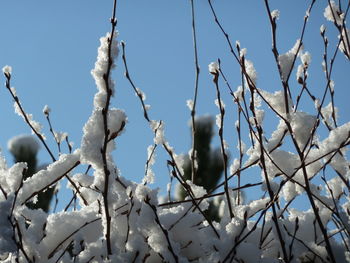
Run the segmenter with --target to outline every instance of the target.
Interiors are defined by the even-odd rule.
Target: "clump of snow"
[[[298,81],[301,80],[302,80],[302,78],[304,71],[304,66],[302,65],[298,65],[296,76]]]
[[[8,141],[8,148],[11,153],[15,156],[17,156],[21,154],[22,153],[26,153],[36,155],[40,148],[40,146],[37,140],[34,136],[30,135],[28,135],[22,134],[24,135],[19,135],[12,138]]]
[[[54,132],[54,135],[56,139],[57,143],[61,144],[59,143],[61,143],[67,138],[68,134],[69,133],[63,132]]]
[[[5,75],[10,75],[12,72],[12,67],[7,65],[3,67],[2,70]]]
[[[193,100],[188,100],[187,99],[186,104],[190,111],[192,111],[194,106],[194,104]]]
[[[311,62],[311,54],[308,52],[303,52],[300,57],[301,60],[304,65],[309,65]]]
[[[143,184],[150,183],[154,183],[155,177],[155,175],[152,169],[153,164],[154,166],[156,154],[155,151],[155,145],[149,145],[147,149],[147,164],[145,165],[146,173],[142,181]]]
[[[230,166],[230,174],[232,175],[236,173],[239,168],[240,163],[238,159],[236,158],[235,158]]]
[[[192,197],[196,198],[200,198],[206,195],[207,193],[207,191],[201,186],[196,185],[189,180],[187,180],[186,183],[190,188],[194,196]],[[208,200],[204,198],[202,202],[200,203],[200,207],[203,211],[209,208],[209,204]],[[188,196],[187,198],[189,198]]]
[[[272,11],[271,10],[271,15],[272,19],[278,19],[280,15],[280,11],[276,9]]]
[[[325,159],[329,159],[333,154],[333,151],[337,149],[344,143],[348,141],[349,141],[350,127],[350,122],[349,122],[330,131],[329,136],[320,143],[319,144],[320,152],[319,150],[319,155],[327,154],[327,158]]]
[[[103,166],[102,161],[102,157],[101,150],[103,147],[104,130],[103,127],[102,110],[94,110],[92,114],[87,122],[84,127],[83,130],[84,133],[81,145],[82,153],[81,159],[83,163],[91,164],[95,164],[101,167]]]
[[[77,165],[80,159],[80,152],[78,150],[71,154],[62,154],[59,159],[55,162],[51,164],[45,169],[41,170],[35,174],[31,177],[27,178],[24,182],[22,187],[19,192],[17,200],[18,203],[21,204],[27,201],[27,199],[40,191],[45,189],[49,186],[53,184],[59,179],[61,178]]]
[[[45,105],[43,109],[43,112],[45,116],[48,116],[50,114],[51,110],[48,105]]]
[[[219,64],[216,62],[211,62],[208,66],[209,73],[214,74],[218,74],[219,72]]]
[[[242,57],[246,56],[247,52],[247,49],[246,48],[242,48],[240,51],[240,57]]]
[[[152,120],[150,123],[150,126],[151,128],[155,133],[154,143],[157,144],[161,144],[165,143],[164,127],[164,123],[161,121],[156,121]]]
[[[329,124],[333,123],[333,118],[332,120],[333,112],[333,104],[330,102],[329,104],[321,109],[321,112],[325,122]],[[336,107],[334,107],[334,111],[336,119],[337,119],[338,113],[338,108]]]
[[[237,90],[234,92],[234,96],[239,102],[243,101],[243,90],[242,86],[238,86]]]
[[[288,76],[289,76],[292,69],[294,60],[301,50],[301,44],[299,39],[298,39],[292,49],[290,49],[287,53],[279,55],[278,60],[281,72],[281,76],[283,81],[287,81]]]
[[[327,181],[327,183],[330,189],[331,193],[328,194],[332,194],[335,199],[338,199],[343,193],[345,186],[343,182],[340,177],[335,177]]]
[[[102,109],[95,109],[83,129],[84,134],[82,140],[81,146],[82,152],[82,162],[89,164],[96,165],[99,167],[103,167],[101,149],[103,149],[104,139],[105,139],[104,126]],[[119,135],[123,128],[126,122],[126,117],[125,113],[121,110],[117,109],[110,109],[107,114],[107,121],[109,133],[109,138],[114,139],[114,135],[115,136]],[[110,152],[113,148],[113,140],[108,143],[107,151]]]
[[[107,74],[108,70],[113,69],[115,66],[114,60],[118,55],[119,52],[118,43],[116,39],[118,35],[118,32],[113,32],[113,38],[110,43],[111,33],[107,33],[105,37],[100,38],[100,47],[98,48],[98,52],[97,59],[95,63],[95,68],[90,72],[95,80],[97,88],[99,92],[95,96],[94,100],[94,104],[95,108],[103,108],[106,104],[106,100],[108,92],[114,93],[114,87],[115,85],[110,76],[107,81],[104,76],[108,75]],[[109,54],[109,49],[111,50],[110,55]],[[107,84],[109,89],[107,91]]]
[[[303,112],[296,112],[291,114],[291,126],[293,131],[293,135],[300,148],[303,149],[308,142],[310,142],[311,136],[311,132],[315,125],[316,121],[316,116],[313,116]]]
[[[285,99],[283,91],[277,91],[273,93],[273,94],[263,90],[259,90],[260,93],[269,104],[269,107],[273,109],[277,112],[283,116],[287,115],[286,114],[286,110]],[[292,102],[290,98],[288,98],[288,104],[289,112],[293,111],[292,110]]]
[[[222,118],[221,114],[217,114],[216,117],[216,124],[219,129],[222,127],[222,121],[221,116]]]
[[[136,88],[135,96],[136,94],[136,96],[140,96],[142,101],[146,100],[146,95],[140,88]]]
[[[257,73],[254,66],[252,61],[248,60],[245,60],[245,70],[248,76],[249,77],[245,76],[245,78],[248,84],[251,83],[255,86],[256,85],[257,77]]]
[[[214,103],[215,103],[216,106],[220,109],[221,108],[225,108],[226,105],[225,104],[222,99],[218,100],[220,99],[215,99]]]
[[[341,51],[349,56],[350,52],[350,42],[349,44],[350,37],[350,33],[349,29],[345,28],[343,28],[341,34],[342,35],[338,37],[340,38],[341,36],[342,40],[340,43],[339,48]]]
[[[337,25],[341,25],[342,23],[341,13],[338,6],[334,1],[330,1],[330,5],[327,6],[324,11],[324,16],[327,20],[332,22],[336,22]]]
[[[9,170],[5,172],[7,174],[8,178],[7,180],[7,184],[10,189],[10,191],[17,191],[19,188],[23,180],[23,176],[24,170],[28,168],[26,163],[22,162],[17,162],[19,163],[15,163]]]
[[[136,186],[135,195],[135,196],[140,202],[144,202],[144,200],[148,200],[151,204],[156,205],[158,204],[157,193],[158,192],[157,190],[153,190],[147,186],[140,184]]]

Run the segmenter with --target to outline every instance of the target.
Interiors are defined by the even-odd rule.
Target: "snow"
[[[349,141],[350,127],[350,123],[347,123],[334,129],[330,131],[329,136],[325,139],[319,144],[320,150],[319,154],[321,155],[323,154],[327,154],[327,159],[330,158],[334,150],[338,149],[341,145],[347,141]]]
[[[68,134],[69,133],[63,132],[54,132],[54,135],[57,142],[58,143],[60,144],[61,143],[67,138]]]
[[[221,106],[223,108],[225,108],[225,104],[222,99],[218,100],[220,99],[215,99],[214,104],[215,102],[215,104],[220,110]]]
[[[341,34],[342,40],[339,46],[339,48],[343,53],[350,54],[350,48],[349,50],[350,45],[349,40],[350,42],[350,33],[349,29],[345,28],[343,28]],[[340,39],[340,36],[339,37]]]
[[[316,121],[316,116],[310,115],[306,113],[302,112],[296,112],[289,115],[291,116],[290,120],[294,138],[297,142],[299,147],[302,149],[306,146],[307,143],[310,142],[311,136],[311,132],[315,125]]]
[[[334,1],[330,1],[330,5],[327,6],[324,11],[324,16],[327,20],[332,22],[336,22],[337,25],[341,25],[342,23],[342,19],[340,15],[341,14],[338,6]]]
[[[285,81],[287,81],[289,75],[292,70],[293,64],[295,57],[299,55],[299,53],[301,50],[301,44],[299,39],[298,39],[293,47],[287,53],[279,55],[278,58],[278,62],[280,67],[282,80]]]
[[[103,76],[107,72],[109,65],[110,60],[108,59],[112,59],[112,61],[111,68],[115,67],[113,60],[117,57],[119,52],[118,43],[116,39],[118,35],[118,32],[114,32],[113,35],[112,43],[111,48],[111,58],[109,58],[109,39],[111,38],[111,34],[107,33],[105,37],[100,38],[100,47],[98,48],[98,52],[97,59],[95,64],[95,68],[91,71],[91,73],[95,80],[97,88],[101,91],[106,91],[106,84]],[[113,90],[113,85],[109,87],[109,88]]]
[[[104,125],[102,109],[95,109],[89,119],[85,125],[83,129],[83,136],[81,144],[82,154],[82,162],[88,164],[99,167],[102,167],[103,165],[101,150],[103,148],[105,136],[104,129]],[[107,120],[109,133],[112,137],[119,135],[127,121],[125,113],[121,110],[117,109],[111,109],[108,113]],[[114,149],[113,140],[108,143],[107,151],[109,152]]]
[[[302,52],[301,56],[300,57],[301,60],[304,65],[309,65],[311,62],[311,54],[308,52]]]
[[[41,170],[35,174],[31,177],[27,178],[24,182],[23,186],[20,190],[18,194],[17,201],[20,204],[22,204],[39,191],[46,188],[51,185],[55,183],[58,179],[62,178],[68,172],[79,162],[80,158],[80,151],[76,150],[73,154],[62,154],[59,159],[55,162],[51,164],[45,169]]]
[[[302,65],[298,65],[296,76],[297,80],[298,80],[303,78],[304,66]]]
[[[219,72],[219,64],[216,62],[211,62],[208,66],[209,73],[214,74],[218,74]]]
[[[136,93],[135,94],[136,96],[140,96],[142,100],[142,101],[146,100],[146,95],[140,88],[136,88]]]
[[[193,100],[188,100],[187,99],[186,104],[190,111],[192,111],[194,106],[194,104]]]
[[[194,198],[200,198],[206,195],[207,193],[207,192],[202,186],[198,186],[194,184],[189,180],[187,180],[186,183],[190,188],[194,196]],[[209,204],[207,200],[208,199],[203,199],[203,200],[200,204],[200,208],[204,211],[209,208]]]
[[[260,93],[263,97],[269,104],[269,106],[270,108],[275,110],[276,112],[285,117],[286,115],[286,110],[285,101],[284,92],[280,90],[281,91],[275,91],[273,94],[269,92],[263,90],[259,90]],[[290,112],[292,111],[292,102],[289,97],[288,100],[289,113]]]
[[[164,123],[160,121],[156,121],[152,120],[150,123],[150,126],[153,131],[154,133],[155,131],[155,135],[154,142],[156,144],[161,144],[165,143],[164,127]]]
[[[245,60],[245,70],[248,76],[248,78],[246,75],[246,81],[248,84],[251,83],[254,85],[256,85],[257,77],[257,73],[254,66],[252,61],[248,60]]]
[[[215,197],[207,197],[207,189],[188,180],[184,182],[191,193],[184,202],[176,196],[161,198],[161,189],[152,189],[147,185],[155,181],[156,175],[152,169],[156,161],[155,148],[160,143],[169,154],[168,161],[175,163],[179,176],[183,174],[184,165],[196,152],[189,151],[188,155],[178,154],[165,139],[163,121],[152,120],[148,123],[154,134],[154,144],[147,147],[147,162],[141,183],[132,182],[121,176],[111,154],[115,147],[114,139],[123,133],[128,120],[124,111],[108,105],[110,95],[114,95],[114,80],[105,77],[115,65],[118,53],[117,32],[113,33],[111,58],[108,54],[110,33],[101,38],[95,68],[91,71],[97,86],[93,110],[84,127],[80,148],[70,154],[61,154],[57,160],[24,180],[23,173],[27,167],[27,163],[16,163],[9,167],[4,157],[0,154],[0,262],[7,262],[182,262],[256,262],[267,263],[284,261],[281,243],[285,245],[291,263],[308,261],[321,262],[314,254],[325,260],[329,256],[315,210],[323,224],[337,262],[349,261],[350,256],[337,231],[341,231],[344,242],[348,243],[350,202],[348,184],[350,170],[347,154],[347,148],[350,141],[350,123],[333,123],[333,110],[337,116],[338,109],[327,100],[321,105],[320,98],[316,98],[314,112],[309,113],[293,108],[292,100],[288,97],[288,115],[283,89],[272,92],[256,88],[257,73],[252,62],[245,59],[246,49],[240,49],[240,55],[245,61],[244,67],[246,71],[245,84],[255,92],[246,94],[247,103],[254,101],[254,109],[248,108],[249,114],[225,127],[228,135],[223,142],[226,152],[236,145],[235,154],[230,162],[230,178],[228,190],[222,187],[215,192]],[[68,186],[74,193],[79,203],[78,207],[48,214],[41,209],[31,210],[24,204],[36,199],[39,192],[59,183],[68,176],[70,180]],[[303,51],[298,40],[292,49],[278,57],[282,78],[285,82],[292,71],[293,61],[299,55],[301,62],[296,72],[298,80],[311,65],[311,54]],[[33,136],[22,135],[9,140],[8,148],[15,155],[25,151],[35,154],[39,151],[39,143]],[[214,118],[208,115],[195,117],[195,125],[209,133],[213,132]],[[219,222],[206,220],[201,211],[210,212],[209,206],[214,206],[220,218]],[[265,114],[272,114],[279,123],[274,127],[266,127],[264,120]],[[238,203],[237,185],[260,183],[257,188],[243,189]],[[242,102],[245,88],[240,85],[234,93],[237,102]],[[213,151],[209,161],[219,162],[222,158],[222,151]],[[210,74],[219,74],[219,64],[215,62],[208,65]],[[54,132],[56,140],[60,143],[68,137],[66,133]],[[80,163],[92,166],[88,173],[81,173]],[[34,121],[32,115],[26,114],[30,122],[39,131],[39,124]],[[221,114],[216,115],[216,124],[222,129]],[[137,88],[136,93],[143,100],[147,99],[141,90]],[[270,15],[277,21],[279,10],[273,10]],[[293,207],[295,200],[300,202],[306,209]],[[10,67],[4,67],[3,71],[7,77],[12,72]],[[250,166],[254,167],[248,177],[242,175]],[[325,17],[331,21],[330,7],[325,10]],[[327,126],[317,119],[319,109]],[[111,255],[107,255],[107,241],[111,241]],[[43,113],[48,117],[51,108],[44,106]],[[187,106],[191,111],[194,106],[192,100],[187,100]],[[310,206],[309,192],[317,208]],[[230,202],[233,215],[229,212],[226,191]],[[223,101],[216,99],[215,104],[224,107]],[[256,192],[256,196],[245,196],[245,192]],[[256,135],[261,127],[263,140]],[[16,103],[16,112],[23,117],[22,113]],[[330,92],[334,91],[333,79],[330,84]],[[332,9],[337,10],[336,4],[331,2]],[[291,85],[292,98],[296,94]],[[241,137],[234,133],[239,128]],[[238,170],[242,181],[237,181]],[[171,203],[160,205],[160,200]],[[266,191],[272,189],[272,198]],[[166,189],[170,192],[171,187],[169,182]],[[279,242],[279,234],[284,241]]]
[[[150,183],[154,183],[155,177],[155,175],[152,169],[152,167],[154,164],[156,160],[155,145],[149,145],[147,149],[147,160],[148,164],[145,164],[146,173],[145,176],[142,181],[143,184]]]
[[[247,49],[246,48],[242,48],[240,51],[240,57],[242,57],[246,56],[247,52]]]
[[[222,118],[221,114],[217,114],[216,117],[216,124],[219,129],[222,127],[222,121],[221,116]]]
[[[3,67],[2,70],[5,75],[10,75],[12,72],[12,67],[7,65]]]
[[[276,9],[272,11],[271,12],[271,17],[274,19],[278,19],[280,15],[280,11]]]
[[[43,112],[45,116],[48,116],[50,114],[51,110],[49,106],[47,105],[45,105],[43,109]]]
[[[324,119],[324,123],[325,122],[329,124],[332,124],[333,122],[332,116],[333,112],[333,107],[331,102],[329,102],[327,106],[323,107],[321,110],[322,115]],[[336,107],[334,107],[335,115],[337,120],[338,112],[338,108]]]
[[[237,90],[234,92],[234,97],[240,102],[244,101],[243,100],[243,90],[242,86],[238,86]]]
[[[28,152],[30,154],[36,155],[40,148],[40,146],[37,140],[34,136],[30,135],[22,134],[24,135],[19,135],[12,138],[8,141],[8,148],[11,153],[15,156],[17,156],[22,153]]]

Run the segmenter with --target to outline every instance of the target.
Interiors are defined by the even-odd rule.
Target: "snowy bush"
[[[237,42],[233,45],[210,0],[208,6],[231,51],[233,58],[240,68],[241,84],[236,90],[232,89],[220,60],[211,63],[207,74],[211,74],[217,96],[215,103],[219,109],[216,119],[224,171],[223,181],[210,191],[194,184],[197,164],[195,151],[188,152],[192,167],[192,181],[184,178],[184,157],[175,151],[164,135],[166,122],[152,119],[142,91],[135,87],[128,70],[124,43],[118,41],[117,22],[114,11],[111,21],[111,31],[101,38],[95,68],[91,71],[98,89],[93,101],[94,109],[84,127],[80,148],[55,158],[48,145],[40,124],[34,120],[31,114],[26,113],[11,83],[17,73],[9,66],[2,67],[7,88],[15,103],[15,110],[26,122],[52,158],[52,163],[28,178],[23,178],[27,163],[18,163],[9,168],[4,158],[0,158],[0,262],[350,262],[350,185],[349,181],[350,173],[346,152],[350,139],[350,123],[340,124],[337,120],[338,109],[334,105],[334,83],[332,69],[336,59],[348,60],[350,47],[346,22],[348,9],[330,0],[324,8],[324,16],[339,33],[338,39],[328,40],[326,28],[321,26],[321,39],[324,43],[323,70],[326,85],[322,97],[317,98],[308,82],[308,71],[311,64],[311,55],[303,46],[304,32],[315,1],[311,2],[304,19],[301,36],[289,51],[280,54],[277,45],[277,22],[283,18],[278,10],[271,10],[266,0],[267,18],[270,22],[272,34],[272,51],[282,87],[273,93],[264,90],[259,85],[258,73],[246,50]],[[112,106],[117,87],[110,74],[116,65],[125,66],[126,76],[140,101],[145,119],[154,135],[154,144],[149,147],[145,175],[142,183],[132,182],[121,176],[112,156],[116,140],[123,133],[128,121],[125,112]],[[36,199],[37,194],[55,185],[67,178],[79,204],[76,208],[58,212],[45,213],[42,209],[30,209],[25,204]],[[148,186],[157,178],[152,169],[155,160],[155,151],[162,147],[167,154],[171,177],[186,190],[186,200],[173,200],[170,192],[168,199],[160,198],[157,191]],[[222,94],[228,91],[238,112],[236,124],[239,156],[232,155],[225,139],[226,115],[232,113],[222,100]],[[220,214],[220,222],[208,220],[205,212],[213,198]],[[241,180],[249,170],[261,173],[261,181],[242,184]],[[249,195],[249,189],[263,193],[255,200],[241,200],[240,190]],[[187,102],[192,116],[192,136],[195,132],[196,92],[195,99]],[[313,114],[300,110],[301,97],[315,105]],[[263,122],[270,115],[280,121],[271,133]],[[68,143],[67,134],[51,131],[59,149],[64,140]],[[20,137],[10,143],[10,151],[18,151]],[[39,146],[27,140],[29,148],[36,152]],[[298,200],[306,204],[307,209],[298,209]],[[50,109],[46,106],[43,112],[49,121]],[[80,172],[77,167],[88,166],[86,173]],[[330,43],[335,43],[335,50],[329,48]],[[320,130],[326,130],[326,136],[320,135]]]

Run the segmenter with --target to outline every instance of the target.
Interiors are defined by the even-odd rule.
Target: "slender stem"
[[[212,73],[213,75],[213,81],[215,85],[217,97],[218,104],[220,112],[220,122],[219,133],[221,148],[223,158],[224,176],[225,179],[224,184],[225,193],[226,193],[227,204],[229,211],[230,217],[233,218],[234,216],[232,209],[231,199],[230,197],[228,184],[228,180],[227,167],[228,157],[226,153],[225,148],[223,133],[224,117],[225,111],[221,101],[221,97],[220,92],[218,81],[219,76],[219,72],[215,72],[217,73]]]
[[[9,73],[5,74],[6,80],[6,87],[10,93],[18,107],[19,107],[21,114],[23,117],[25,121],[44,146],[47,151],[49,154],[53,162],[57,161],[56,160],[56,159],[46,143],[44,138],[41,133],[37,131],[31,123],[19,100],[18,96],[14,94],[11,88],[11,84],[10,82],[11,78],[11,74],[7,74]]]
[[[103,147],[101,151],[103,163],[103,168],[105,177],[104,184],[103,197],[103,201],[104,211],[106,219],[106,240],[107,254],[110,255],[112,254],[111,236],[111,218],[109,210],[109,204],[108,195],[110,171],[108,167],[107,156],[107,148],[109,140],[110,132],[108,128],[108,113],[112,94],[112,90],[110,86],[110,76],[113,63],[113,58],[111,53],[113,41],[115,30],[117,24],[116,15],[116,7],[117,1],[115,0],[114,1],[112,16],[110,20],[112,26],[110,35],[108,41],[108,64],[106,73],[104,75],[104,80],[107,94],[106,103],[102,111],[103,120],[104,136],[104,140]]]
[[[197,38],[196,35],[195,16],[194,1],[190,0],[191,4],[191,8],[192,28],[193,43],[194,53],[195,75],[194,95],[192,108],[191,109],[192,133],[192,150],[190,158],[191,160],[191,173],[192,171],[191,179],[194,184],[195,182],[197,172],[196,165],[196,152],[197,146],[196,144],[197,142],[195,138],[196,133],[195,120],[196,108],[197,100],[199,76],[200,70],[198,60]]]

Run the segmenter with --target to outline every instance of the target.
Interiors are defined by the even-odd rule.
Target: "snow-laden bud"
[[[280,11],[276,9],[277,10],[273,10],[271,13],[271,15],[272,19],[277,20],[279,18],[280,12]]]
[[[3,67],[2,70],[5,75],[6,76],[7,76],[11,75],[12,71],[12,67],[7,65]]]
[[[244,48],[240,50],[240,57],[242,57],[246,56],[247,52],[247,50],[248,49]]]
[[[208,66],[209,72],[212,74],[218,74],[219,70],[219,64],[216,62],[211,62]]]
[[[61,143],[67,138],[68,134],[69,133],[63,132],[54,132],[54,135],[56,139],[57,143],[61,144],[59,143]]]
[[[45,105],[43,109],[43,112],[45,116],[48,116],[50,114],[51,110],[48,105]]]
[[[236,40],[235,44],[236,42],[236,48],[239,49],[240,49],[240,41]]]
[[[190,111],[192,111],[194,106],[194,104],[193,100],[190,100],[190,99],[186,101],[186,104]]]
[[[326,27],[322,24],[320,27],[320,33],[323,34],[325,33]]]
[[[309,52],[305,52],[304,54],[303,52],[300,58],[303,64],[305,65],[309,65],[311,62],[311,56]]]

